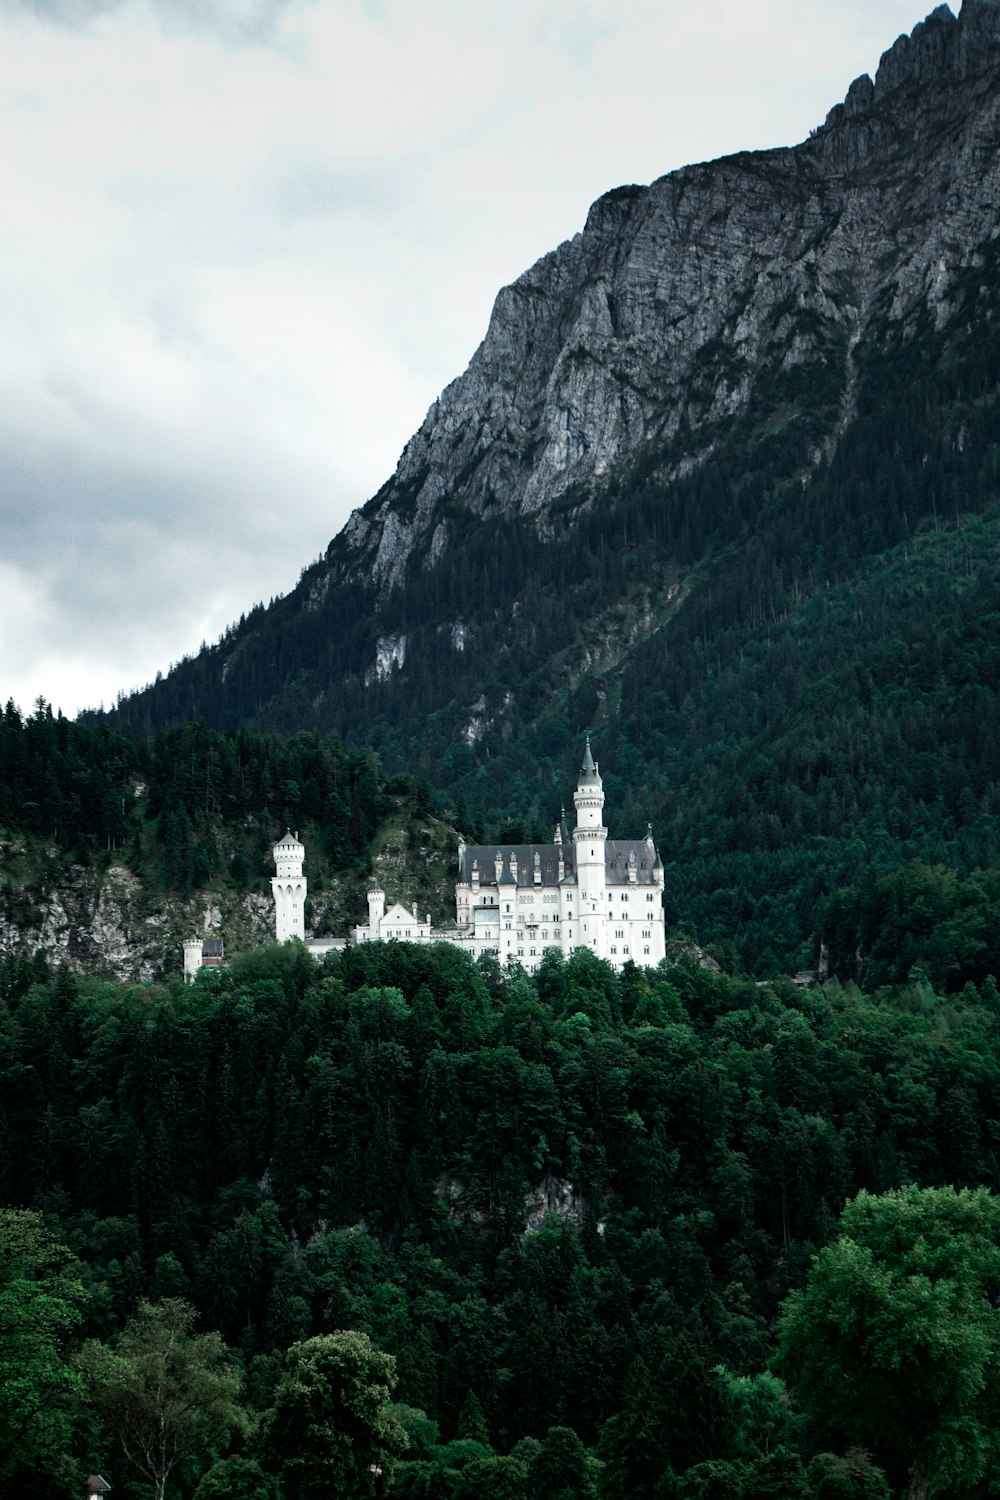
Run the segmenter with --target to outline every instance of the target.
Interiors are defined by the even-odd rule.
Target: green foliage
[[[70,1360],[73,1333],[81,1322],[87,1299],[80,1267],[36,1212],[0,1207],[0,1480],[7,1486],[33,1468],[51,1472],[64,1468],[73,1432],[73,1418],[81,1381]]]
[[[260,1442],[268,1466],[279,1475],[284,1500],[320,1500],[380,1495],[390,1481],[395,1458],[406,1448],[406,1435],[389,1403],[395,1380],[395,1360],[375,1348],[365,1333],[337,1332],[296,1343],[289,1349],[271,1409],[265,1415]]]
[[[247,1406],[267,1418],[261,1448],[227,1449],[222,1437],[174,1465],[169,1489],[186,1500],[222,1461],[211,1484],[246,1488],[263,1459],[287,1496],[325,1463],[348,1464],[339,1439],[355,1420],[398,1453],[393,1490],[405,1500],[451,1500],[475,1486],[572,1497],[802,1492],[804,1485],[881,1500],[882,1470],[897,1484],[902,1460],[882,1446],[881,1404],[869,1394],[870,1427],[821,1421],[839,1409],[782,1368],[800,1405],[768,1369],[780,1303],[838,1243],[840,1207],[866,1188],[874,1223],[905,1181],[934,1185],[958,1172],[1000,1194],[1000,1009],[977,990],[945,998],[924,977],[874,997],[833,981],[820,990],[748,982],[685,961],[648,973],[621,973],[588,960],[547,966],[536,976],[473,963],[453,949],[370,944],[316,961],[296,948],[266,948],[192,986],[119,984],[58,974],[17,980],[0,1006],[0,1195],[12,1202],[35,1196],[77,1261],[51,1267],[81,1292],[50,1353],[57,1380],[73,1395],[73,1335],[90,1335],[113,1373],[142,1298],[186,1298],[244,1369]],[[923,1230],[927,1300],[896,1298],[906,1329],[940,1334],[982,1269],[964,1255],[960,1225],[948,1219],[946,1235]],[[318,1355],[347,1338],[357,1383],[375,1397],[335,1429],[309,1411],[306,1392],[320,1390],[323,1412],[353,1401],[350,1369],[339,1388]],[[964,1373],[955,1398],[981,1435],[988,1392],[973,1316],[969,1346],[947,1333]],[[843,1352],[863,1373],[838,1379],[839,1400],[886,1373],[860,1334]],[[844,1305],[867,1310],[871,1339],[888,1335],[889,1309],[850,1294]],[[74,1442],[69,1405],[50,1469]],[[976,1444],[959,1422],[965,1465],[975,1463]],[[401,1406],[388,1407],[390,1377],[393,1361]],[[890,1248],[866,1228],[870,1254]],[[992,1484],[990,1440],[980,1489]],[[140,1487],[120,1458],[120,1481]]]
[[[812,1460],[808,1469],[808,1481],[815,1500],[890,1500],[890,1493],[884,1474],[873,1464],[869,1455],[862,1450],[853,1449],[843,1457],[829,1453],[818,1453]]]
[[[399,799],[388,794],[378,761],[370,751],[346,751],[336,737],[299,734],[289,740],[237,730],[225,735],[200,725],[184,725],[156,738],[141,738],[55,717],[44,704],[26,721],[11,702],[0,719],[0,829],[45,843],[42,867],[23,866],[29,889],[56,871],[58,858],[86,863],[97,858],[124,857],[148,884],[185,894],[210,882],[255,880],[269,858],[271,840],[284,825],[311,829],[310,848],[313,872],[345,870],[368,852],[375,829]],[[429,812],[427,786],[411,779],[402,792],[403,800],[419,817]]]
[[[862,1191],[842,1212],[839,1237],[816,1256],[805,1289],[791,1293],[781,1318],[779,1363],[803,1401],[823,1427],[887,1456],[896,1471],[909,1471],[912,1496],[934,1492],[963,1493],[986,1473],[995,1453],[1000,1366],[1000,1323],[992,1301],[1000,1281],[1000,1200],[987,1191],[908,1187],[876,1197]]]
[[[114,1440],[136,1472],[152,1485],[156,1500],[163,1500],[167,1483],[179,1466],[192,1457],[210,1461],[214,1450],[245,1425],[245,1414],[237,1402],[243,1380],[217,1332],[194,1334],[195,1309],[177,1298],[154,1304],[143,1300],[112,1348],[91,1339],[83,1348],[80,1364],[89,1400],[107,1436]]]
[[[239,1457],[218,1460],[203,1475],[194,1492],[193,1500],[278,1500],[278,1487],[276,1478],[265,1471],[255,1460]]]
[[[529,1466],[528,1475],[529,1490],[534,1500],[592,1500],[596,1493],[596,1477],[594,1467],[580,1438],[570,1427],[550,1427]]]

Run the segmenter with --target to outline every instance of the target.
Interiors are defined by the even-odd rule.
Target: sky
[[[439,391],[464,369],[485,331],[497,290],[583,225],[590,202],[617,184],[647,182],[686,163],[800,141],[892,43],[934,6],[912,0],[410,0],[0,0],[0,402],[0,697],[30,710],[39,695],[70,717],[144,684],[253,607],[287,592],[359,505],[381,487]]]

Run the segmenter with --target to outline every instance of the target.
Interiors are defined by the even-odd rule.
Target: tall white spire
[[[607,914],[605,845],[607,838],[607,828],[603,825],[604,791],[598,767],[594,760],[588,735],[574,799],[576,826],[573,833],[577,884],[579,889],[579,935],[581,943],[598,956],[605,957],[607,950],[606,918]]]

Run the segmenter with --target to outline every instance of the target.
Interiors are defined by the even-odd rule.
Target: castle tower
[[[297,835],[287,834],[272,847],[277,872],[271,883],[275,904],[276,928],[276,941],[283,942],[293,939],[305,940],[304,914],[307,880],[303,875],[304,847],[299,841]]]
[[[369,886],[367,895],[370,933],[372,939],[377,939],[379,935],[379,927],[385,913],[385,894],[377,879],[373,878]]]
[[[202,938],[192,937],[184,941],[184,977],[187,982],[192,982],[202,966],[203,948]]]
[[[593,758],[588,734],[574,799],[576,826],[573,832],[576,861],[576,878],[579,894],[579,942],[600,957],[606,956],[606,927],[607,909],[605,851],[607,830],[602,821],[605,798],[599,770]]]

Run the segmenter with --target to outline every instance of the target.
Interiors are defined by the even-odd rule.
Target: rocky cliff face
[[[453,542],[457,521],[515,515],[532,518],[541,536],[550,532],[561,501],[595,505],[609,481],[646,451],[656,451],[666,481],[699,465],[719,439],[719,424],[746,411],[757,387],[778,375],[819,364],[837,387],[835,418],[817,436],[813,460],[827,456],[853,415],[859,345],[887,319],[905,325],[927,312],[940,329],[955,309],[955,280],[978,262],[1000,223],[1000,5],[996,0],[966,0],[959,19],[942,5],[884,55],[874,81],[865,74],[807,141],[792,149],[737,156],[672,173],[646,188],[617,188],[594,203],[583,232],[545,257],[498,296],[487,334],[465,374],[445,390],[402,455],[394,478],[348,524],[327,555],[334,581],[370,577],[382,593],[400,585],[413,565],[435,569]]]

